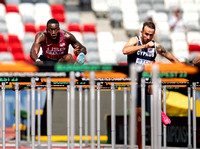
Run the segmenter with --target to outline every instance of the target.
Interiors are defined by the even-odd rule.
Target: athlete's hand
[[[76,57],[77,56],[81,53],[84,53],[86,56],[87,53],[85,49],[74,49],[74,53]]]
[[[156,44],[151,41],[146,44],[146,48],[150,48],[154,46]]]
[[[37,65],[40,65],[45,63],[43,61],[39,61],[34,63]]]

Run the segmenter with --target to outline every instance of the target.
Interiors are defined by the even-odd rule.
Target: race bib
[[[143,65],[148,63],[152,63],[152,61],[139,58],[136,59],[136,64],[142,64]]]

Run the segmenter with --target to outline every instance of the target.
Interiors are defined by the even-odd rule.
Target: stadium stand
[[[127,42],[128,38],[140,34],[141,25],[149,16],[149,12],[153,12],[151,16],[157,27],[156,38],[165,48],[181,58],[187,59],[191,60],[195,53],[199,53],[200,37],[199,33],[200,29],[199,19],[200,5],[200,0],[71,0],[65,1],[59,0],[55,1],[49,0],[0,0],[0,32],[4,37],[6,42],[0,42],[0,51],[16,53],[12,47],[9,52],[10,42],[10,35],[18,36],[22,49],[14,49],[23,51],[24,57],[16,56],[20,53],[13,55],[13,60],[18,59],[23,60],[27,59],[32,41],[33,43],[35,33],[45,29],[47,20],[53,17],[60,22],[60,27],[73,33],[75,37],[91,51],[86,58],[88,63],[108,63],[117,64],[125,62],[125,56],[122,56],[121,50],[116,50],[121,48],[120,43],[116,43],[120,40],[123,42]],[[186,31],[180,32],[172,32],[169,28],[169,18],[173,13],[173,9],[178,6],[181,10],[182,17],[186,27]],[[70,46],[70,52],[73,52],[73,48]],[[87,4],[91,5],[85,9]],[[90,17],[94,14],[94,19]],[[101,34],[104,34],[102,38]],[[163,37],[165,34],[166,38]],[[108,55],[111,57],[106,57]]]

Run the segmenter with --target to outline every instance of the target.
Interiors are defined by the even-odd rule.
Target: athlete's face
[[[142,39],[144,43],[142,44],[145,44],[151,41],[153,38],[155,31],[155,29],[150,28],[147,26],[146,25],[142,31],[141,30],[142,38]]]
[[[54,23],[49,23],[51,24],[48,24],[47,28],[47,32],[49,36],[52,40],[54,40],[58,39],[58,38],[60,34],[60,29],[58,24]]]

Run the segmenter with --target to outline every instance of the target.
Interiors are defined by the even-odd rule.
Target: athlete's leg
[[[141,128],[141,107],[137,107],[137,140],[138,148],[141,149],[142,149],[142,141]]]
[[[57,61],[60,63],[70,63],[74,64],[75,62],[75,60],[71,54],[66,54],[68,55],[65,55]]]

